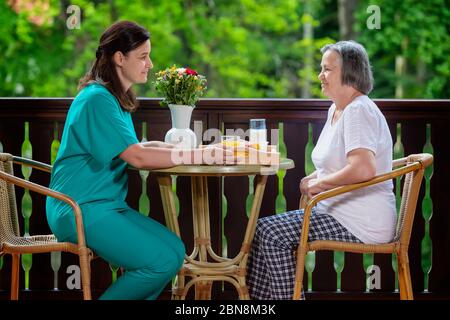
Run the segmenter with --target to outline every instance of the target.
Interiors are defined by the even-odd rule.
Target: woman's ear
[[[120,51],[116,51],[113,56],[113,60],[116,65],[117,66],[122,67],[123,63],[124,57],[123,53]]]

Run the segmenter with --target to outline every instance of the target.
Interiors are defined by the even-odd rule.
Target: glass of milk
[[[267,135],[266,124],[265,119],[250,119],[250,126],[249,124],[250,131],[250,135],[249,142],[250,144],[255,146],[262,151],[266,149],[268,144],[267,139]]]

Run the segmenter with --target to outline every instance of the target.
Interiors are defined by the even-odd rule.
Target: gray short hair
[[[321,50],[322,54],[329,50],[332,50],[338,53],[341,59],[342,65],[342,84],[348,85],[365,94],[369,94],[373,88],[373,77],[368,55],[364,47],[360,44],[351,40],[349,41],[340,41],[334,44],[325,45]]]

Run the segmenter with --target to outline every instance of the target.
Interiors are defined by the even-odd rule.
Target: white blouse
[[[320,179],[345,167],[348,163],[346,155],[351,151],[358,148],[364,148],[370,150],[375,154],[376,162],[376,175],[392,171],[392,138],[385,117],[373,101],[366,96],[358,96],[344,110],[339,119],[332,126],[331,122],[336,107],[333,103],[329,110],[327,120],[312,154],[312,160],[317,170],[317,177]],[[395,198],[392,180],[388,181],[324,200],[317,204],[317,214],[330,214],[343,225],[350,232],[365,243],[383,243],[390,242],[394,237],[396,222],[396,213]]]

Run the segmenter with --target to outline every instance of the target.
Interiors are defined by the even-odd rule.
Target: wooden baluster
[[[51,252],[50,256],[51,264],[52,269],[54,278],[53,281],[54,285],[53,286],[54,290],[59,290],[58,279],[58,275],[61,265],[61,252]],[[52,166],[55,161],[60,145],[58,126],[58,122],[55,121],[53,127],[53,138],[50,149],[50,162]]]
[[[422,241],[421,249],[422,253],[421,259],[423,272],[424,272],[424,291],[428,291],[429,273],[432,267],[432,240],[430,236],[430,223],[433,213],[433,202],[430,194],[431,184],[431,179],[433,175],[433,163],[425,170],[424,175],[425,195],[422,201],[422,215],[424,219],[425,223],[425,233],[424,237]],[[423,148],[423,152],[426,153],[434,154],[433,146],[431,142],[431,125],[429,122],[426,127],[426,142]]]
[[[21,212],[24,219],[24,236],[29,236],[29,226],[30,218],[32,214],[32,199],[30,195],[29,190],[26,189],[22,198],[21,205]],[[25,158],[32,159],[32,145],[30,141],[29,130],[29,122],[25,122],[24,127],[25,133],[24,140],[22,144],[22,151],[21,156]],[[32,254],[22,254],[21,257],[22,267],[25,272],[25,289],[29,290],[30,271],[32,267]],[[23,175],[26,180],[29,180],[32,172],[32,167],[22,166],[21,169]]]

